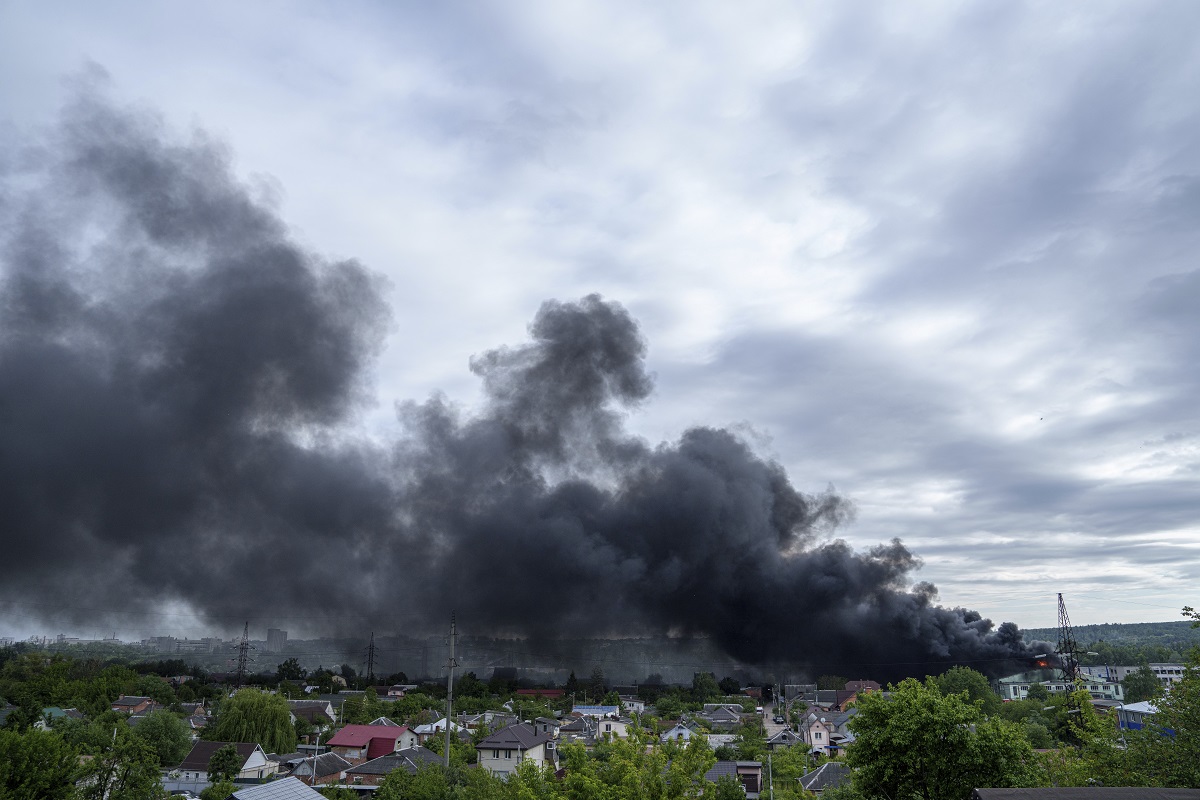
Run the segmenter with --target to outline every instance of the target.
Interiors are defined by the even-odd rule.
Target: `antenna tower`
[[[367,673],[369,685],[374,685],[375,681],[375,672],[374,674],[376,652],[373,631],[371,631],[369,643],[367,650]]]
[[[1062,593],[1058,593],[1058,620],[1059,636],[1057,649],[1065,676],[1068,681],[1073,682],[1079,679],[1079,661],[1078,657],[1081,651],[1074,637]]]
[[[450,765],[453,692],[454,669],[458,666],[455,656],[455,645],[457,637],[455,616],[452,611],[451,627],[448,641],[449,645],[449,657],[447,662],[448,672],[447,695],[447,706],[445,723],[446,733],[444,754],[445,758],[445,765],[448,769]]]
[[[244,631],[238,646],[238,655],[235,686],[240,689],[244,680],[249,660],[250,660],[249,651],[255,648],[250,644],[248,637],[248,620],[245,624]]]

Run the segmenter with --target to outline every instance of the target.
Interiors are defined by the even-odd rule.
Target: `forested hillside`
[[[1143,660],[1154,662],[1180,661],[1190,648],[1200,646],[1200,629],[1194,628],[1188,621],[1120,624],[1114,623],[1074,626],[1073,631],[1077,642],[1086,650],[1098,652],[1100,656],[1086,656],[1080,660],[1086,664],[1136,664]],[[1057,642],[1059,632],[1054,628],[1023,629],[1025,640],[1043,639]]]

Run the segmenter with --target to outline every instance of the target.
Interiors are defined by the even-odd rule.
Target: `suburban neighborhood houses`
[[[309,671],[286,659],[272,675],[213,675],[181,662],[164,662],[138,670],[122,665],[88,665],[30,650],[6,655],[0,674],[2,735],[9,749],[25,746],[25,737],[48,736],[78,755],[63,776],[83,795],[106,786],[104,800],[125,797],[101,765],[142,753],[127,769],[147,798],[157,791],[218,800],[277,796],[258,790],[278,786],[281,796],[409,798],[418,780],[434,780],[472,797],[486,785],[519,793],[523,787],[567,798],[589,780],[620,783],[636,773],[638,790],[654,796],[659,787],[686,786],[684,796],[809,798],[824,794],[845,798],[919,797],[906,793],[904,776],[947,770],[956,789],[932,800],[964,800],[984,783],[1016,787],[1104,785],[1188,785],[1187,773],[1170,766],[1194,750],[1190,717],[1200,700],[1200,676],[1192,662],[1172,663],[1084,670],[1071,682],[1060,667],[1040,665],[990,679],[969,667],[954,666],[935,676],[886,684],[866,678],[820,677],[812,683],[749,684],[696,671],[690,687],[656,680],[614,688],[596,667],[590,680],[569,679],[565,686],[521,686],[516,671],[497,667],[485,680],[471,672],[459,676],[449,718],[445,686],[397,674],[382,682],[344,667],[338,675]],[[1001,772],[986,763],[991,753],[1003,759]],[[899,759],[882,774],[875,769],[887,759]]]

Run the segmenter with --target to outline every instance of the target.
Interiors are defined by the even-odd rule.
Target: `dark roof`
[[[330,722],[333,721],[326,711],[327,704],[323,703],[310,704],[312,705],[295,706],[291,707],[290,711],[292,715],[299,719],[304,719],[310,723],[319,720]]]
[[[192,749],[179,765],[181,770],[207,771],[209,762],[216,751],[225,746],[232,744],[243,758],[243,765],[259,746],[254,743],[239,743],[204,741],[199,741],[194,744]]]
[[[152,698],[140,696],[121,696],[110,705],[116,706],[134,706],[146,703],[153,702]]]
[[[830,761],[813,771],[806,774],[800,778],[801,785],[806,791],[819,792],[829,788],[840,786],[850,779],[850,769],[842,762]]]
[[[404,769],[411,774],[415,774],[422,764],[433,763],[440,763],[442,759],[437,754],[422,746],[403,749],[395,753],[382,756],[345,770],[348,775],[385,775],[397,769]]]
[[[510,725],[493,733],[476,745],[477,749],[509,749],[513,748],[530,749],[553,739],[549,735],[537,733],[535,729],[528,724],[522,723],[514,725]]]
[[[872,680],[863,680],[853,680],[848,682],[845,687],[847,690],[860,691],[882,690],[880,684]]]
[[[761,762],[755,761],[743,761],[719,760],[714,765],[704,776],[705,780],[714,783],[718,781],[720,777],[727,775],[736,779],[740,779],[739,767],[761,768]]]
[[[316,774],[319,779],[346,770],[352,766],[351,762],[334,753],[324,753],[315,757],[316,765]],[[301,758],[292,771],[293,775],[310,776],[314,761],[312,756]]]
[[[1200,800],[1200,789],[1184,789],[1141,787],[1054,787],[1050,788],[976,788],[971,795],[974,800]]]

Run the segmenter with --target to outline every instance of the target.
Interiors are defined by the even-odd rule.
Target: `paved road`
[[[783,724],[777,724],[772,721],[775,713],[775,705],[768,705],[764,707],[764,721],[766,733],[766,738],[770,738],[788,726]]]

